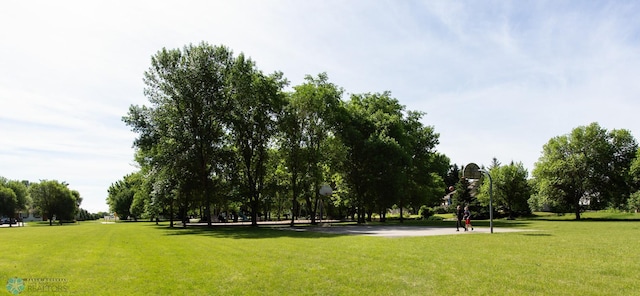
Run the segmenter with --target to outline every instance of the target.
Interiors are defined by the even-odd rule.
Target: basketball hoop
[[[323,196],[328,196],[332,195],[333,191],[330,185],[326,184],[324,184],[319,190],[319,194]]]
[[[474,163],[468,163],[464,168],[463,173],[463,177],[467,179],[479,180],[482,176],[482,174],[478,165]]]

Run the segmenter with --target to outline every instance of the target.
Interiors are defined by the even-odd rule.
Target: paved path
[[[447,235],[466,235],[482,233],[490,233],[490,227],[474,227],[473,231],[465,231],[461,228],[458,232],[455,228],[449,227],[408,226],[365,226],[346,226],[324,227],[305,227],[283,228],[283,230],[306,231],[315,231],[325,233],[363,235],[370,236],[393,237],[420,236]],[[494,227],[492,232],[499,233],[525,231],[530,231],[530,230],[511,228],[498,228]]]

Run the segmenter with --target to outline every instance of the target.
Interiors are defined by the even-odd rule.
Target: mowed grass
[[[9,278],[61,278],[67,280],[68,290],[58,294],[65,295],[632,295],[640,292],[640,221],[555,221],[517,220],[495,222],[494,227],[517,227],[528,231],[509,233],[448,235],[440,236],[393,238],[326,234],[264,228],[241,227],[169,229],[166,224],[140,223],[103,224],[95,222],[84,222],[75,225],[53,226],[34,224],[18,228],[0,228],[0,237],[3,247],[0,256],[0,281],[3,287]],[[476,227],[486,226],[488,221],[476,221]],[[445,226],[453,227],[453,222],[439,222]],[[20,295],[38,295],[27,290]],[[2,287],[0,294],[9,293]]]

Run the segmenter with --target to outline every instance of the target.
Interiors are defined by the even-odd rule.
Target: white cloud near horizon
[[[459,165],[471,162],[488,165],[494,156],[503,163],[519,161],[531,170],[544,145],[550,138],[570,132],[575,127],[595,122],[608,129],[628,129],[638,138],[640,130],[635,114],[640,105],[640,17],[640,3],[629,1],[345,1],[21,1],[9,0],[0,3],[0,175],[12,179],[55,179],[67,182],[84,197],[82,207],[94,212],[108,210],[105,201],[108,186],[134,170],[132,144],[135,136],[121,120],[131,104],[145,104],[142,78],[153,54],[162,48],[180,48],[190,43],[225,44],[237,54],[244,51],[264,72],[281,71],[296,86],[306,76],[327,72],[331,81],[351,93],[388,91],[410,110],[427,112],[423,122],[434,127],[441,137],[437,150]]]

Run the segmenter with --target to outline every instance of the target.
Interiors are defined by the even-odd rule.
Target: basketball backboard
[[[474,163],[468,163],[464,168],[463,173],[463,177],[467,179],[481,179],[482,175],[482,174],[478,165]]]

